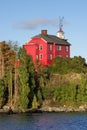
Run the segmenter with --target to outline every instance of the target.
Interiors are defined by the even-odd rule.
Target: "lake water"
[[[5,115],[1,114],[0,117],[0,130],[87,130],[87,113],[35,113],[33,114],[20,114],[16,115],[16,114],[9,115]]]

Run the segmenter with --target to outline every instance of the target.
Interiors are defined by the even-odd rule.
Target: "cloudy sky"
[[[59,28],[59,19],[63,17],[64,17],[63,22],[63,30],[65,33],[65,38],[72,44],[71,47],[71,57],[76,56],[81,56],[87,59],[87,14],[87,0],[0,0],[0,41],[4,41],[3,40],[7,41],[11,40],[12,41],[18,41],[18,42],[21,46],[32,37],[35,35],[40,34],[40,33],[42,29],[46,29],[48,30],[48,34],[56,35],[57,32]]]

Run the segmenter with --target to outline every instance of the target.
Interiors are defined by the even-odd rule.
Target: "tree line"
[[[13,42],[11,41],[7,42],[3,41],[0,45],[0,108],[2,108],[6,106],[10,107],[12,109],[24,110],[30,108],[36,108],[41,107],[41,106],[45,100],[51,100],[51,102],[54,102],[58,104],[68,103],[81,102],[86,102],[87,100],[87,80],[86,76],[87,70],[87,65],[85,59],[80,56],[79,57],[75,56],[74,58],[61,58],[59,57],[55,58],[53,64],[47,67],[43,68],[41,64],[37,63],[37,67],[33,64],[31,56],[27,56],[26,53],[25,49],[23,47],[19,47],[17,42]],[[53,74],[58,74],[63,75],[69,73],[78,73],[83,75],[79,83],[75,83],[75,82],[71,80],[68,82],[61,84],[58,82],[53,85],[53,81],[49,79],[51,79]],[[55,82],[57,80],[56,76],[55,78]],[[49,84],[50,81],[50,86]]]
[[[49,83],[45,86],[43,90],[44,96],[46,100],[50,100],[50,105],[54,104],[55,105],[59,106],[60,105],[71,105],[78,106],[76,105],[86,104],[87,102],[87,64],[85,58],[83,58],[80,56],[75,56],[72,58],[65,58],[57,57],[55,58],[53,64],[49,66],[48,70],[50,71],[51,75],[53,75],[50,79]]]
[[[40,66],[38,63],[39,67],[39,71],[37,72],[35,67],[32,61],[32,60],[31,56],[27,56],[26,53],[25,49],[22,47],[18,47],[17,44],[10,41],[7,44],[5,41],[1,43],[1,52],[0,50],[1,55],[0,60],[1,63],[0,68],[0,108],[2,108],[5,106],[7,106],[11,108],[12,109],[16,109],[23,110],[23,109],[39,107],[44,99],[42,90],[41,85],[42,87],[45,81],[48,74],[46,75],[47,72],[46,68],[42,70],[41,71]]]

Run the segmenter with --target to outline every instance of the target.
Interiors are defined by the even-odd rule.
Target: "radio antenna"
[[[59,17],[59,29],[62,30],[63,26],[64,17]]]

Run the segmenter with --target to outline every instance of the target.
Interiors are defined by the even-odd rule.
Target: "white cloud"
[[[21,22],[17,24],[17,27],[21,29],[35,29],[39,27],[45,26],[45,27],[47,26],[51,26],[58,27],[58,20],[54,19],[47,19],[35,18],[37,19],[28,20],[30,21]]]

